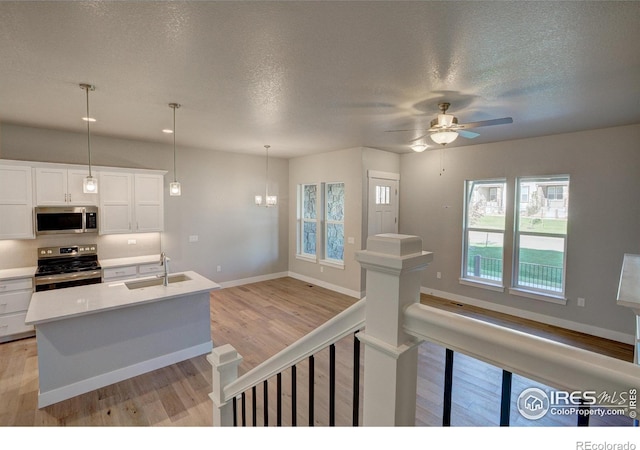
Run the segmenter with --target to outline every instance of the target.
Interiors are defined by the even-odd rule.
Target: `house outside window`
[[[317,204],[318,184],[301,184],[298,190],[298,255],[303,257],[315,259],[317,254],[316,249],[318,225]]]
[[[503,276],[506,180],[502,179],[492,180],[468,180],[465,184],[464,243],[463,250],[462,279],[470,281],[502,286]]]
[[[522,177],[517,180],[517,197],[521,200],[517,209],[515,221],[513,283],[514,288],[550,296],[563,296],[565,289],[565,277],[569,189],[569,176],[565,175],[543,177]],[[527,203],[522,202],[524,191],[529,191]]]
[[[345,188],[344,183],[325,183],[324,196],[324,260],[330,263],[336,263],[340,265],[344,264],[344,217],[345,195]]]

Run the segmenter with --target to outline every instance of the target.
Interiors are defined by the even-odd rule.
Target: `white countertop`
[[[20,268],[4,269],[0,270],[0,280],[6,280],[19,278],[32,277],[34,276],[37,269],[36,265],[31,267],[24,267]]]
[[[178,273],[188,276],[190,280],[172,283],[167,286],[160,285],[130,290],[124,282],[136,282],[155,277],[140,278],[133,280],[88,285],[37,292],[33,293],[25,321],[26,325],[33,325],[116,309],[188,295],[220,289],[220,285],[192,271]],[[178,274],[172,272],[171,276]]]
[[[640,255],[626,254],[624,256],[617,298],[617,304],[631,308],[635,310],[636,314],[640,314]]]
[[[100,259],[100,266],[104,269],[127,266],[150,263],[160,263],[160,254],[157,255],[151,255],[132,257],[109,259],[104,260]]]

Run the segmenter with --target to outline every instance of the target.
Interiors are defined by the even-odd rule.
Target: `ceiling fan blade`
[[[409,141],[410,142],[415,142],[420,140],[426,137],[429,134],[425,134],[423,135],[422,135],[416,138]]]
[[[390,130],[385,130],[385,132],[402,132],[421,131],[427,131],[430,129],[422,128],[420,129],[408,129]]]
[[[477,137],[481,134],[473,132],[464,130],[457,130],[458,134],[463,137],[468,139],[472,139]]]
[[[496,119],[467,123],[463,124],[459,124],[458,127],[462,129],[474,128],[486,126],[498,125],[505,124],[509,124],[513,123],[513,119],[510,117],[506,117],[504,118]]]

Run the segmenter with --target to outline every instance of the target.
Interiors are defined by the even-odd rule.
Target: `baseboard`
[[[483,308],[488,310],[511,315],[579,332],[615,341],[633,345],[635,341],[633,334],[627,334],[586,324],[576,322],[545,315],[507,306],[501,305],[470,297],[463,296],[422,286],[419,292],[429,295]]]
[[[289,276],[289,272],[282,272],[278,273],[275,273],[263,275],[241,279],[225,282],[219,283],[223,289],[233,287],[265,281],[281,278]]]
[[[310,277],[293,272],[288,272],[288,276],[295,279],[316,285],[320,287],[352,297],[359,299],[363,298],[365,296],[365,292],[362,292],[349,289],[343,287]]]
[[[213,342],[209,341],[182,350],[148,360],[126,367],[103,374],[48,391],[44,392],[39,392],[38,399],[38,408],[42,408],[50,405],[94,390],[112,384],[155,370],[198,356],[212,352]]]

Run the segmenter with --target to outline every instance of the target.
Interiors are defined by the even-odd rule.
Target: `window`
[[[382,186],[376,185],[376,205],[389,205],[390,203],[390,186]]]
[[[523,186],[521,187],[520,196],[520,202],[523,203],[528,203],[529,199],[529,186]]]
[[[317,184],[301,184],[298,190],[298,255],[303,257],[316,258],[316,248],[318,223],[317,210],[317,194],[318,188]]]
[[[344,216],[345,194],[344,183],[326,183],[324,193],[324,259],[329,262],[343,264],[344,258]]]
[[[465,197],[464,238],[464,247],[462,279],[497,285],[501,286],[503,278],[503,259],[505,224],[505,209],[506,180],[478,180],[466,182]]]
[[[560,296],[564,294],[565,286],[566,249],[569,187],[569,176],[562,176],[518,178],[517,183],[518,194],[516,198],[522,199],[524,192],[528,192],[528,203],[521,202],[516,213],[514,243],[513,287],[545,295]]]

